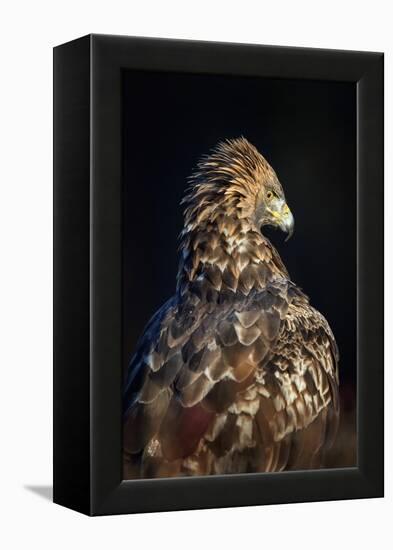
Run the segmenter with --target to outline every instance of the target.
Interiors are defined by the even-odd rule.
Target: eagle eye
[[[273,198],[273,192],[269,190],[266,195],[267,199],[270,200]]]

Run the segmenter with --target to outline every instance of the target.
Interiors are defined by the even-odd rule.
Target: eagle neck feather
[[[225,210],[216,211],[214,218],[210,217],[200,223],[189,221],[181,235],[181,257],[178,275],[178,290],[181,294],[190,290],[195,293],[201,298],[212,295],[217,298],[217,293],[238,293],[248,296],[252,290],[260,291],[270,282],[275,279],[290,278],[277,251],[268,239],[264,237],[255,225],[251,219],[228,214]]]

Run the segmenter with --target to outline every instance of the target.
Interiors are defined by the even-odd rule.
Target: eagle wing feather
[[[126,419],[124,445],[129,464],[138,462],[141,470],[150,475],[170,475],[257,471],[277,471],[285,468],[316,467],[324,447],[335,432],[338,416],[337,379],[337,355],[333,336],[324,318],[308,304],[308,299],[288,280],[282,279],[268,284],[264,290],[250,293],[247,299],[232,299],[212,308],[208,301],[201,302],[191,293],[182,301],[170,300],[148,325],[137,353],[132,360],[125,400]]]

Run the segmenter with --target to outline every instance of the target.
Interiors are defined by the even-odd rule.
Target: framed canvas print
[[[54,501],[84,513],[94,515],[383,496],[383,54],[91,35],[54,48]]]

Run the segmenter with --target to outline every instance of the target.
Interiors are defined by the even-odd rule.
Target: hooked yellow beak
[[[294,218],[287,204],[283,201],[278,201],[275,208],[267,209],[273,219],[275,225],[277,225],[282,231],[286,232],[288,236],[285,240],[286,241],[293,235],[294,229]]]

